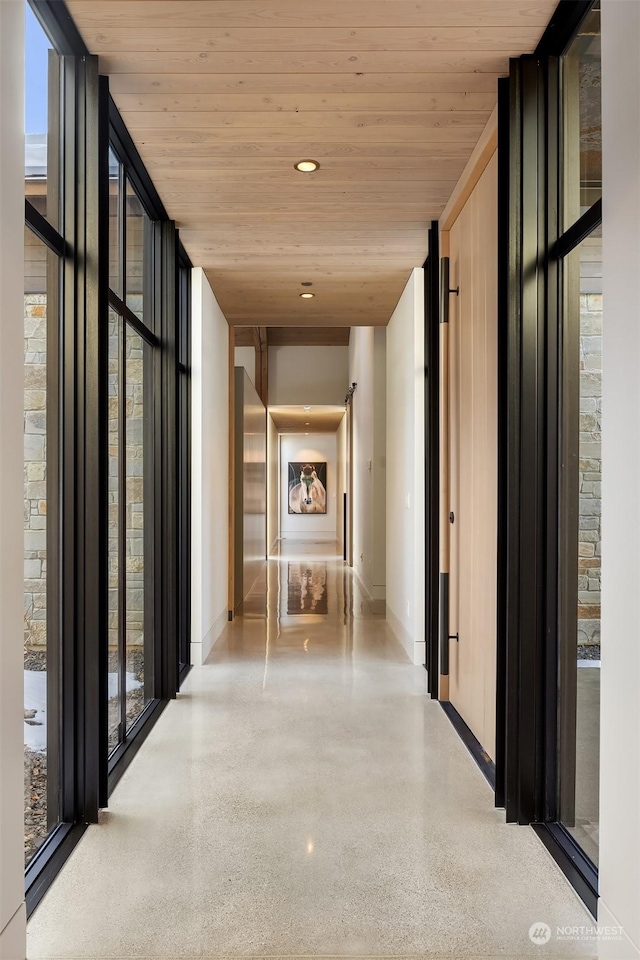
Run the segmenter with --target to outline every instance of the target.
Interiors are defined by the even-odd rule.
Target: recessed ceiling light
[[[305,422],[305,425],[310,425],[310,422]]]
[[[303,410],[308,411],[312,410],[310,405],[305,405],[304,407],[303,405]]]
[[[311,292],[304,292],[299,295],[299,296],[304,299],[310,299],[315,297],[315,294]]]
[[[294,168],[300,172],[313,172],[319,169],[320,164],[316,161],[311,159],[304,159],[294,164]]]

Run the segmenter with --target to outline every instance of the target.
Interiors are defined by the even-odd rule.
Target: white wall
[[[227,622],[228,605],[229,471],[229,327],[202,269],[194,268],[192,275],[192,591],[192,627],[191,646],[192,664],[197,665],[203,663]]]
[[[347,419],[345,414],[341,420],[336,434],[337,448],[337,495],[336,500],[337,522],[337,541],[341,555],[344,549],[346,532],[344,522],[344,496],[347,491],[347,460],[348,456],[347,443]]]
[[[280,448],[280,534],[282,538],[307,540],[337,540],[337,438],[335,434],[281,435]],[[287,482],[289,462],[308,462],[312,464],[318,461],[327,461],[327,515],[293,515],[288,513],[288,503]]]
[[[603,210],[603,394],[604,424],[602,448],[603,470],[602,511],[603,550],[602,567],[602,618],[600,818],[600,886],[599,923],[620,923],[626,931],[625,943],[600,944],[600,956],[629,960],[640,955],[640,643],[640,592],[638,588],[638,554],[640,547],[640,433],[636,426],[640,400],[640,103],[640,5],[637,0],[602,0]]]
[[[424,664],[425,655],[424,594],[425,570],[424,543],[424,500],[425,494],[424,451],[424,280],[422,268],[415,267],[387,328],[387,480],[386,497],[387,531],[386,597],[388,621],[414,663]]]
[[[234,609],[247,597],[264,566],[267,554],[267,411],[243,367],[236,367],[234,413],[235,427],[234,514]]]
[[[267,412],[267,551],[271,552],[279,536],[279,439],[278,432],[272,417]]]
[[[351,331],[349,349],[349,383],[356,382],[357,386],[352,399],[353,446],[353,566],[369,594],[375,599],[385,599],[386,565],[386,328],[354,327]]]
[[[343,404],[348,385],[348,346],[270,346],[268,350],[269,371],[268,375],[269,391],[269,404],[274,405],[306,404],[315,405],[332,405]]]
[[[24,133],[24,3],[4,0],[0,4],[0,430],[0,957],[4,960],[23,960],[26,955],[26,923],[24,903],[23,698],[23,592],[22,573],[23,537],[23,329]]]
[[[251,382],[255,386],[256,351],[254,347],[235,347],[234,352],[234,360],[236,368],[239,366],[244,367]]]

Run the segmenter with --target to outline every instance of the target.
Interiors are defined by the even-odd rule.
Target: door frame
[[[424,364],[425,482],[425,633],[426,646],[425,667],[427,671],[427,692],[432,699],[438,699],[440,690],[439,646],[440,512],[440,339],[439,318],[440,296],[440,275],[439,228],[438,221],[433,220],[429,228],[428,237],[428,255],[423,267],[425,285],[424,308]]]

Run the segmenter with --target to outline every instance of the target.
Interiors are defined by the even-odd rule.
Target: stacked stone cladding
[[[586,645],[600,643],[601,539],[601,485],[602,463],[601,449],[602,425],[602,328],[603,314],[602,293],[581,293],[580,308],[580,469],[578,571],[578,643]]]

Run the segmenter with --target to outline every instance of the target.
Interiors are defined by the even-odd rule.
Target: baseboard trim
[[[228,609],[226,603],[225,606],[201,642],[191,642],[191,662],[193,666],[200,666],[204,663],[214,647],[228,623]]]
[[[483,774],[494,792],[495,790],[495,764],[451,702],[447,701],[440,701],[440,705]]]
[[[315,532],[311,531],[305,532],[290,531],[285,533],[281,532],[279,540],[302,541],[308,541],[337,542],[337,535],[336,531],[327,532],[325,531]]]
[[[615,927],[619,928],[621,939],[617,940],[601,939],[598,944],[598,957],[602,960],[640,960],[640,946],[629,937],[615,916],[601,899],[598,903],[598,926],[602,928],[610,928]]]
[[[25,902],[23,901],[0,933],[0,957],[5,958],[22,958],[26,957],[26,923],[27,923]]]
[[[351,569],[356,577],[368,600],[373,602],[386,600],[386,586],[373,586],[354,565]]]
[[[386,602],[386,618],[392,631],[403,647],[409,658],[413,664],[423,666],[424,662],[425,643],[415,640],[395,614],[391,607]]]

